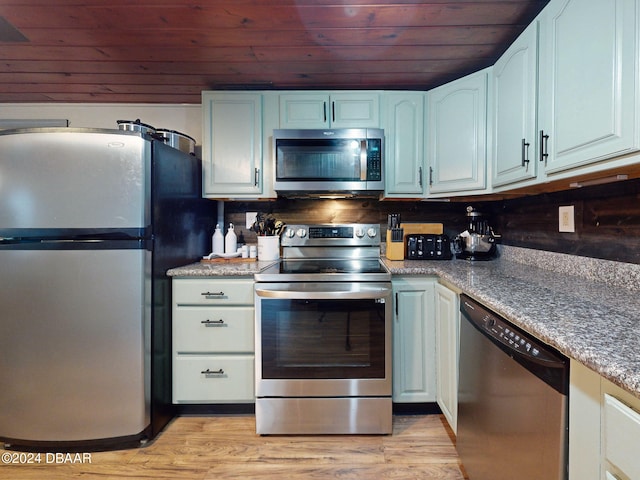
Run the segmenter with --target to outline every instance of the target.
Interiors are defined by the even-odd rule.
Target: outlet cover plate
[[[257,216],[257,212],[246,212],[246,223],[245,225],[247,229],[250,229],[253,224],[255,223]]]
[[[573,205],[569,206],[559,206],[559,232],[564,232],[575,233],[575,213],[574,206]]]

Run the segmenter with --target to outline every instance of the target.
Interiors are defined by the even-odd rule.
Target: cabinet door
[[[330,116],[332,128],[380,128],[380,117],[379,94],[374,92],[360,93],[349,92],[347,93],[332,93],[330,96]]]
[[[280,128],[308,129],[337,128],[380,128],[379,102],[379,94],[375,92],[323,92],[317,93],[307,92],[280,94]]]
[[[397,93],[383,93],[383,128],[385,132],[385,196],[389,198],[396,197],[421,197],[424,192],[423,182],[424,168],[424,100],[425,94],[421,92],[401,92]]]
[[[435,315],[436,337],[436,362],[437,368],[436,372],[437,384],[437,402],[454,433],[457,433],[458,379],[459,333],[459,326],[460,316],[458,306],[458,296],[455,292],[440,284],[435,284]]]
[[[496,63],[493,69],[493,110],[494,114],[492,186],[498,186],[536,177],[538,166],[536,159],[537,137],[536,131],[537,71],[537,40],[538,24],[535,20]]]
[[[330,119],[328,114],[329,104],[329,95],[325,93],[294,93],[280,95],[280,128],[310,129],[319,128],[329,128],[330,124]]]
[[[422,277],[402,277],[393,281],[394,299],[395,303],[394,308],[393,339],[394,343],[393,358],[393,401],[398,403],[429,402],[435,401],[435,331],[433,305],[435,280]]]
[[[607,478],[625,480],[634,480],[640,478],[640,459],[638,455],[638,447],[640,443],[640,399],[630,393],[623,390],[606,379],[602,379],[602,418],[602,478]]]
[[[235,93],[203,92],[203,196],[212,198],[221,197],[241,197],[258,198],[262,192],[262,111],[261,94],[243,93]]]
[[[546,157],[541,158],[545,161],[547,173],[559,172],[573,167],[591,163],[638,149],[638,89],[637,58],[638,54],[636,34],[638,18],[636,0],[553,0],[546,8],[541,18],[540,83],[540,135],[544,135]]]
[[[600,391],[601,379],[600,375],[572,359],[570,364],[569,417],[569,442],[568,450],[569,480],[600,480]]]
[[[486,185],[485,175],[487,154],[486,145],[487,101],[487,69],[427,92],[428,93],[427,156],[430,169],[430,193],[440,193],[463,192],[484,189]]]

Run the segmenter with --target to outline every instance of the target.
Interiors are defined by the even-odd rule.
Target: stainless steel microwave
[[[380,129],[354,129],[301,130],[283,129],[274,129],[275,191],[284,196],[297,196],[331,194],[376,195],[384,190],[384,131]]]

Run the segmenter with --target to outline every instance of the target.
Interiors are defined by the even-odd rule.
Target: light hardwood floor
[[[46,464],[43,457],[40,465],[0,465],[0,478],[9,480],[45,479],[49,480],[86,479],[179,479],[202,480],[239,479],[310,479],[370,480],[405,479],[461,480],[465,478],[461,470],[452,435],[442,415],[395,415],[393,435],[383,436],[260,436],[255,434],[255,421],[253,415],[242,416],[185,416],[177,418],[152,442],[144,448],[107,452],[95,452],[91,454],[91,463],[54,465]],[[1,449],[2,454],[10,453]]]

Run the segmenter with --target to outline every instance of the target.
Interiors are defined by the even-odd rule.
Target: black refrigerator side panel
[[[151,369],[152,387],[151,420],[152,436],[156,435],[175,414],[175,408],[172,404],[171,313],[171,280],[166,274],[168,269],[195,262],[210,250],[210,233],[215,225],[217,210],[215,202],[201,198],[201,161],[197,157],[181,152],[158,141],[153,141],[153,147],[151,207],[153,246],[152,277],[153,316],[151,332],[152,344],[152,365]]]

